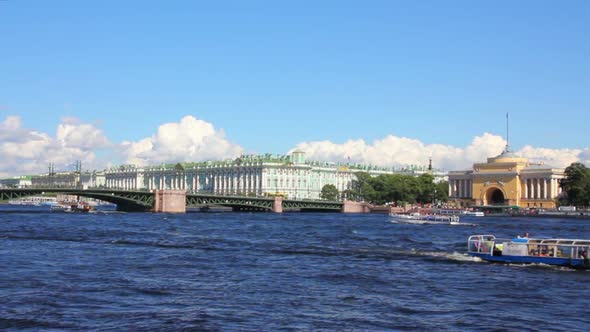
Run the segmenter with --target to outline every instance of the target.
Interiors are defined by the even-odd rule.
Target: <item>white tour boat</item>
[[[570,267],[578,269],[590,269],[590,264],[588,254],[590,250],[590,240],[576,239],[548,238],[528,238],[530,237],[507,239],[501,239],[497,238],[493,235],[473,235],[468,238],[468,255],[480,258],[484,260],[494,262],[511,263],[530,264],[534,263]]]
[[[424,214],[417,213],[407,214],[403,214],[391,213],[390,216],[393,221],[403,223],[428,224],[447,224],[456,225],[460,224],[460,217],[457,215]]]

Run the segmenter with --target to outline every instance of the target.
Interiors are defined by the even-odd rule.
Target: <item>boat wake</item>
[[[560,271],[579,272],[583,272],[590,273],[590,270],[582,270],[571,267],[563,266],[559,266],[541,263],[531,263],[527,264],[511,263],[507,263],[503,265],[519,268],[536,269],[548,269]]]
[[[462,262],[483,262],[482,258],[467,255],[466,253],[452,252],[453,253],[443,252],[432,252],[414,251],[414,255],[429,257],[439,260],[448,260]]]
[[[456,222],[454,223],[450,223],[450,225],[455,226],[469,226],[474,227],[478,226],[478,224],[472,223]]]

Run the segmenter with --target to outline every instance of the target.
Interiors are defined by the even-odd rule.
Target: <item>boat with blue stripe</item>
[[[590,269],[590,261],[588,257],[590,250],[590,240],[575,239],[518,237],[511,239],[503,239],[497,238],[493,235],[473,235],[468,238],[468,255],[481,258],[483,260],[494,262],[524,264],[543,264],[568,267],[579,269]]]

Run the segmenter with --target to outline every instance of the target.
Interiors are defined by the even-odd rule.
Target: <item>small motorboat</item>
[[[468,255],[481,258],[483,260],[494,262],[525,264],[543,264],[568,267],[579,269],[590,269],[590,262],[588,255],[590,248],[590,240],[551,238],[539,238],[519,237],[511,239],[501,239],[497,238],[493,235],[473,235],[468,238]]]
[[[424,214],[417,213],[407,214],[403,214],[391,213],[390,216],[394,222],[399,222],[404,223],[427,224],[460,224],[460,220],[459,216],[455,215]]]
[[[55,205],[50,207],[50,211],[53,212],[71,212],[84,213],[93,212],[95,211],[92,206],[87,203],[83,202],[77,202],[79,203],[68,205],[59,205],[61,204]]]
[[[76,204],[72,204],[71,207],[71,212],[85,213],[92,212],[94,211],[93,207],[89,204],[85,202],[79,202]]]

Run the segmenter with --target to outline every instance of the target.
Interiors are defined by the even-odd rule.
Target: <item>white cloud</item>
[[[21,125],[21,121],[19,117],[15,116],[7,116],[4,121],[0,123],[0,129],[2,129],[1,133],[12,131],[19,129]]]
[[[104,148],[110,145],[109,141],[104,135],[101,130],[90,124],[62,123],[58,125],[56,133],[56,139],[63,147],[76,148],[83,150],[87,150],[95,148]]]
[[[349,140],[341,144],[325,141],[304,142],[297,145],[294,149],[300,149],[306,152],[307,158],[313,160],[323,160],[347,162],[350,157],[350,162],[370,164],[387,167],[403,167],[409,165],[428,165],[428,159],[432,156],[434,167],[449,170],[470,169],[475,162],[485,162],[487,158],[499,155],[504,149],[506,142],[501,136],[485,133],[483,135],[475,137],[468,146],[460,147],[438,144],[425,144],[419,140],[391,135],[385,137],[370,144],[361,139],[357,140]],[[556,167],[565,167],[575,161],[581,161],[586,163],[590,162],[590,149],[581,150],[577,149],[556,149],[536,148],[526,146],[515,153],[536,162],[542,161]]]
[[[579,158],[579,162],[581,162],[587,165],[590,165],[590,148],[586,148],[580,153]]]
[[[53,162],[58,170],[65,168],[76,160],[82,160],[85,169],[102,168],[112,163],[119,164],[118,160],[98,160],[96,155],[97,149],[107,149],[106,154],[111,156],[117,153],[124,162],[140,165],[158,164],[164,162],[219,160],[237,157],[245,151],[240,145],[230,142],[225,136],[223,130],[215,128],[213,124],[190,116],[183,117],[180,121],[162,124],[152,136],[136,141],[126,141],[116,144],[111,143],[101,130],[94,125],[86,123],[74,118],[63,118],[57,127],[55,136],[23,127],[21,119],[17,116],[7,116],[0,123],[0,177],[12,175],[33,174],[46,172],[48,163]],[[383,138],[369,143],[361,139],[352,139],[342,143],[327,141],[301,142],[295,147],[305,151],[308,159],[314,160],[351,162],[377,165],[387,167],[393,166],[402,167],[409,165],[427,165],[429,157],[433,158],[434,167],[449,170],[470,169],[475,162],[483,162],[489,157],[499,155],[507,142],[500,136],[488,133],[473,138],[469,145],[461,147],[441,144],[426,144],[417,139],[389,135]],[[515,153],[534,161],[541,161],[557,167],[566,167],[573,162],[580,161],[590,166],[590,148],[578,149],[551,149],[527,145]]]
[[[519,154],[524,157],[529,159],[531,161],[544,163],[551,166],[564,168],[570,165],[571,163],[580,161],[588,164],[588,149],[586,149],[586,156],[584,156],[584,150],[578,149],[559,149],[537,148],[527,145],[520,150]]]
[[[0,142],[3,142],[9,139],[17,140],[20,136],[25,134],[25,131],[21,128],[21,119],[16,116],[7,116],[0,124]]]
[[[77,160],[81,160],[87,169],[99,166],[96,162],[95,150],[101,148],[108,147],[110,143],[101,130],[89,124],[68,122],[59,124],[57,128],[56,137],[52,137],[48,134],[24,128],[20,118],[16,116],[7,116],[0,124],[0,172],[3,176],[41,173],[47,171],[47,166],[50,162],[55,164],[56,170],[64,170]]]
[[[121,144],[123,156],[127,163],[140,165],[155,164],[166,162],[215,160],[237,157],[243,153],[243,148],[227,140],[223,131],[215,128],[212,124],[189,115],[182,118],[179,122],[162,124],[153,136],[133,142],[126,141]]]

